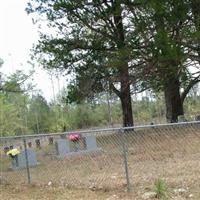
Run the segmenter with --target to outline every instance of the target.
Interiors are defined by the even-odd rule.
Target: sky
[[[39,37],[37,25],[33,25],[32,21],[31,16],[28,16],[25,10],[27,2],[27,0],[0,0],[1,4],[0,9],[0,25],[1,29],[0,34],[0,58],[3,58],[4,64],[0,71],[7,75],[14,73],[17,70],[24,70],[26,74],[32,69],[31,65],[26,62],[30,60],[30,50],[35,42],[36,44]],[[37,69],[33,76],[34,80],[34,84],[36,84],[36,89],[41,90],[44,97],[49,101],[53,98],[53,91],[52,82],[49,75],[40,67],[40,69],[37,63],[34,65]],[[54,76],[53,81],[56,94],[58,90],[58,80]],[[65,83],[64,78],[61,77],[59,83],[60,81],[60,88],[62,88]]]

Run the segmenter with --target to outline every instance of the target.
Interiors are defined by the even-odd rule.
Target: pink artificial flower
[[[66,136],[70,139],[70,140],[75,141],[81,138],[81,135],[77,133],[73,133]]]

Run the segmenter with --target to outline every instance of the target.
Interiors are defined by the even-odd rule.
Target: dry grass
[[[200,132],[199,125],[194,126],[190,126],[162,129],[153,129],[139,130],[135,132],[127,132],[125,139],[128,146],[128,163],[132,190],[131,195],[126,195],[126,182],[124,174],[122,140],[120,134],[110,134],[109,136],[101,135],[97,137],[98,146],[104,150],[100,153],[95,153],[86,155],[82,155],[60,159],[55,158],[55,152],[54,148],[49,146],[37,151],[37,157],[40,164],[36,167],[30,169],[31,173],[32,186],[26,186],[26,170],[12,171],[8,171],[8,159],[2,155],[3,164],[1,167],[1,176],[6,179],[7,185],[1,185],[1,193],[4,199],[84,199],[142,199],[144,192],[152,191],[152,187],[155,180],[159,178],[164,179],[168,187],[168,193],[170,198],[179,199],[200,199],[200,175],[200,144]],[[173,190],[181,189],[186,190],[181,193],[177,193]],[[12,185],[17,183],[17,186]]]
[[[51,187],[45,187],[29,186],[25,186],[21,185],[16,187],[10,186],[2,186],[0,192],[0,198],[3,200],[76,200],[80,199],[87,200],[85,199],[100,200],[104,200],[125,199],[123,200],[135,199],[133,195],[122,192],[114,191],[107,191],[103,190],[93,191],[84,189],[71,189],[67,188]]]

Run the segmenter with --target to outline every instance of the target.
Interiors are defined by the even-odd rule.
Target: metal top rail
[[[12,136],[0,137],[0,140],[11,139],[31,138],[37,137],[43,137],[54,136],[65,135],[73,133],[92,133],[105,132],[121,130],[130,130],[144,128],[154,128],[167,127],[179,125],[185,125],[200,124],[200,121],[189,121],[191,122],[187,122],[171,123],[161,124],[145,125],[141,125],[129,127],[121,127],[111,128],[99,129],[81,130],[82,131],[75,130],[63,132],[54,133],[40,134],[21,135],[16,136]]]

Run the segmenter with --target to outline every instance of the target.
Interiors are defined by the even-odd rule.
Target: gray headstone
[[[178,118],[178,122],[187,122],[187,120],[186,120],[184,115],[179,115]]]
[[[12,169],[21,169],[26,168],[26,158],[25,151],[24,149],[21,153],[16,156],[16,158],[13,158],[12,161]],[[35,166],[39,163],[37,163],[36,154],[34,150],[29,148],[28,150],[27,148],[27,154],[29,167],[34,166]]]
[[[41,147],[40,139],[36,139],[35,141],[36,145],[36,147],[40,149]]]
[[[97,147],[96,138],[94,135],[90,135],[92,136],[88,136],[82,137],[79,141],[73,142],[75,141],[71,141],[68,139],[59,139],[55,142],[57,155],[57,158],[62,158],[65,156],[69,156],[82,155],[90,153],[96,153],[102,151],[102,149]],[[81,146],[81,142],[83,143]],[[82,145],[82,149],[81,147]]]
[[[4,147],[4,152],[5,154],[10,150],[8,146]]]
[[[55,144],[56,146],[56,151],[58,156],[62,157],[66,155],[66,154],[70,152],[70,149],[69,140],[65,139],[58,139]]]
[[[48,139],[49,141],[49,145],[52,145],[53,143],[53,137],[49,137]]]
[[[89,135],[91,136],[87,136],[85,137],[86,145],[86,149],[89,150],[96,150],[97,149],[96,138],[94,135]]]
[[[32,142],[28,142],[28,147],[31,148],[32,146]]]
[[[200,115],[198,115],[195,117],[195,121],[200,121]]]

